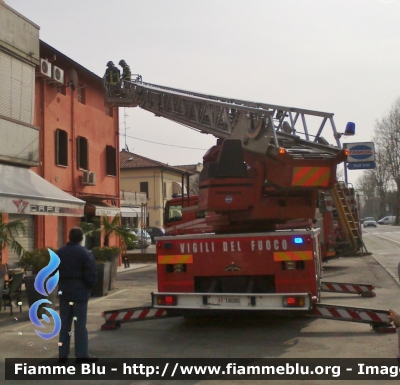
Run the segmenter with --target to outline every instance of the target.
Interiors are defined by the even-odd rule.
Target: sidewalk
[[[118,267],[117,271],[117,275],[118,274],[138,269],[149,266],[151,264],[149,263],[134,263],[130,262],[130,266],[126,268],[123,265]]]
[[[119,267],[117,271],[116,289],[109,292],[105,297],[91,297],[88,304],[87,325],[89,340],[89,348],[90,354],[102,357],[107,357],[111,355],[115,357],[124,349],[130,349],[130,343],[126,346],[122,343],[115,347],[115,336],[114,332],[101,331],[101,325],[105,322],[102,313],[108,310],[128,308],[136,306],[149,305],[151,300],[150,293],[156,289],[156,263],[131,263],[129,268]],[[0,368],[0,384],[4,371],[5,358],[53,358],[58,357],[58,336],[51,339],[43,339],[35,332],[51,333],[55,325],[50,316],[48,324],[42,319],[43,328],[34,325],[29,318],[29,310],[26,292],[23,284],[21,296],[22,312],[17,307],[13,307],[13,315],[10,314],[10,309],[1,307],[0,314]],[[74,344],[72,341],[70,357],[75,357],[74,350]],[[54,309],[59,312],[58,300]],[[143,273],[136,273],[143,269]],[[17,384],[11,380],[10,384]],[[72,325],[71,332],[74,330]],[[125,352],[126,357],[129,354]]]
[[[10,314],[10,309],[8,306],[4,311],[4,305],[1,301],[0,316],[0,335],[3,331],[2,329],[16,326],[17,323],[20,324],[23,322],[30,322],[29,315],[29,310],[26,292],[24,284],[22,287],[21,298],[22,308],[22,312],[13,302],[13,315]],[[118,267],[117,271],[117,275],[129,272],[134,270],[143,268],[151,265],[151,263],[134,263],[130,262],[130,267],[126,268],[123,265]],[[104,297],[91,297],[89,301],[89,305],[93,301],[97,300]],[[118,290],[114,290],[108,293],[111,295]],[[56,311],[58,308],[58,302],[55,307]]]

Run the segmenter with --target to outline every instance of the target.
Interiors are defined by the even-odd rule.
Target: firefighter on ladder
[[[130,68],[126,62],[124,61],[126,60],[120,60],[118,64],[122,67],[122,74],[120,79],[124,89],[128,89],[130,88],[131,76],[131,72]]]
[[[119,96],[120,80],[120,72],[118,68],[117,68],[111,60],[107,64],[107,68],[104,76],[105,84],[109,91],[109,96]]]

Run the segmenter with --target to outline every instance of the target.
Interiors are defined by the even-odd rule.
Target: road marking
[[[393,240],[389,238],[388,238],[378,235],[370,233],[373,235],[379,238],[390,241],[391,242],[392,242],[396,243],[400,245],[400,242]]]

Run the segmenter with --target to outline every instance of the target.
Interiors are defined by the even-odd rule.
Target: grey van
[[[393,216],[387,216],[383,218],[379,220],[378,219],[378,224],[384,225],[385,223],[385,225],[390,224],[394,224],[395,222],[395,218],[397,217]]]

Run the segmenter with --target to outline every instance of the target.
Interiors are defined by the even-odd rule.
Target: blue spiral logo
[[[59,257],[52,250],[48,249],[50,256],[50,261],[48,265],[41,269],[36,277],[34,285],[36,291],[44,296],[48,296],[54,290],[58,283],[59,279],[59,272],[57,271],[53,276],[49,277],[58,267],[60,263]],[[61,321],[58,313],[51,308],[45,307],[43,308],[50,313],[54,321],[54,330],[50,333],[43,333],[37,330],[34,331],[43,339],[51,339],[59,333],[61,328]],[[35,302],[29,309],[29,317],[32,323],[39,328],[43,328],[45,327],[38,318],[37,313],[39,306],[43,303],[53,304],[47,299],[42,299]],[[50,323],[50,319],[46,314],[42,314],[42,318],[45,322]]]

